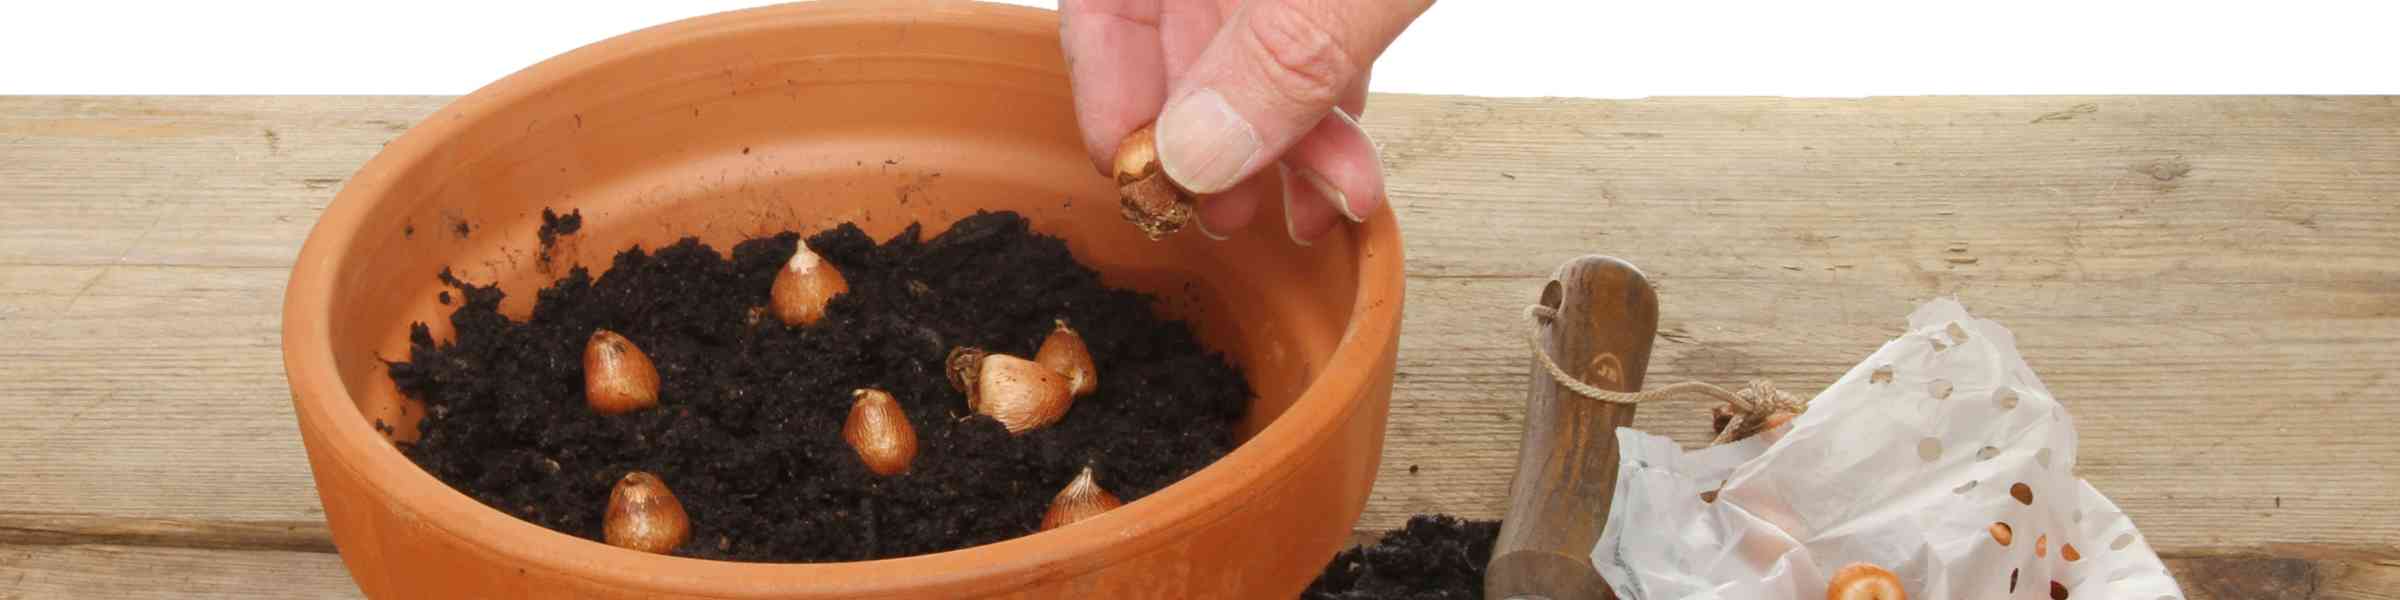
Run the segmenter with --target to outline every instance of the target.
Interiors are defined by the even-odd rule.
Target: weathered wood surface
[[[2400,598],[2400,441],[2389,435],[2400,377],[2400,100],[2376,97],[1520,100],[1379,96],[1365,121],[1383,145],[1409,246],[1411,298],[1384,469],[1361,528],[1383,529],[1418,511],[1498,516],[1521,433],[1525,356],[1517,315],[1554,265],[1577,254],[1608,253],[1634,261],[1659,283],[1663,317],[1650,382],[1775,380],[1787,390],[1816,390],[1896,332],[1915,303],[1945,293],[2014,329],[2033,367],[2074,411],[2083,434],[2080,472],[2121,504],[2180,569],[2194,597]],[[300,240],[341,181],[388,140],[443,102],[440,98],[10,98],[0,98],[0,340],[0,503],[0,597],[199,597],[256,583],[348,594],[336,560],[325,553],[219,550],[226,531],[322,521],[290,413],[276,345],[281,286]],[[1645,406],[1636,425],[1697,443],[1707,428],[1703,406]]]
[[[326,600],[363,597],[347,575],[337,554],[313,552],[263,551],[99,545],[51,546],[0,546],[0,600],[25,600],[59,598],[121,599]]]
[[[363,597],[345,573],[337,554],[324,553],[98,545],[54,546],[0,546],[0,600],[30,600],[51,598],[281,600],[337,600]],[[2233,558],[2229,559],[2176,559],[2168,561],[2191,600],[2336,599],[2345,600],[2400,600],[2400,564],[2289,558]]]

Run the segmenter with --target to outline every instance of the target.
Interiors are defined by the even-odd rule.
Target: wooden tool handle
[[[1559,385],[1535,359],[1519,462],[1511,487],[1510,504],[1486,576],[1485,597],[1491,600],[1528,599],[1557,600],[1614,598],[1588,558],[1608,518],[1619,461],[1614,429],[1632,424],[1635,406],[1587,399]],[[1639,271],[1624,261],[1605,256],[1585,256],[1560,265],[1539,301],[1557,311],[1540,342],[1561,369],[1602,390],[1639,391],[1657,327],[1658,307],[1654,289]]]

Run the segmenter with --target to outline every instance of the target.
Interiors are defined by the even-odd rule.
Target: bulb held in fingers
[[[1114,175],[1120,192],[1122,217],[1138,226],[1150,239],[1156,240],[1180,230],[1195,217],[1196,196],[1174,182],[1166,174],[1157,155],[1154,126],[1146,125],[1131,133],[1120,143],[1114,162]]]
[[[1122,505],[1120,500],[1097,484],[1093,469],[1087,465],[1054,499],[1044,516],[1040,530],[1047,531],[1095,516]]]
[[[793,255],[772,284],[770,299],[772,311],[779,320],[790,326],[807,326],[823,318],[830,300],[849,291],[846,279],[834,265],[810,249],[804,240],[797,245]]]
[[[954,350],[946,361],[946,371],[954,386],[966,395],[970,410],[989,416],[1000,423],[1014,436],[1052,424],[1061,419],[1072,403],[1072,394],[1066,377],[1036,362],[1019,357],[962,347]]]
[[[1055,321],[1055,326],[1042,343],[1035,356],[1035,361],[1066,377],[1072,394],[1077,397],[1088,395],[1096,389],[1096,370],[1088,348],[1079,333],[1070,328],[1063,319]]]
[[[683,507],[661,479],[647,472],[635,471],[624,475],[612,490],[604,517],[604,533],[607,544],[644,552],[663,554],[670,553],[688,539],[690,526],[688,517]]]
[[[654,365],[642,350],[628,339],[614,332],[602,329],[595,331],[587,342],[583,361],[587,406],[601,415],[615,415],[653,407],[658,404],[659,376]]]
[[[1831,580],[1827,593],[1827,600],[1906,600],[1906,594],[1896,576],[1889,571],[1874,565],[1863,563],[1853,563],[1838,570]]]
[[[854,449],[867,468],[878,475],[891,476],[907,471],[917,451],[917,438],[901,407],[889,393],[873,389],[860,389],[853,392],[855,400],[842,432],[844,438]]]

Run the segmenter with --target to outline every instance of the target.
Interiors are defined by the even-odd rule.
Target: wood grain
[[[278,314],[284,281],[300,242],[342,180],[409,124],[446,100],[429,98],[15,98],[0,99],[0,340],[0,409],[0,468],[10,485],[0,495],[15,510],[187,519],[322,521],[322,516],[301,449],[280,362]]]
[[[0,513],[0,545],[51,546],[99,544],[253,551],[275,551],[331,553],[336,550],[324,521],[296,521],[268,522],[168,519],[101,515]]]
[[[0,600],[30,600],[102,598],[113,599],[335,600],[364,597],[348,576],[337,554],[305,552],[247,551],[100,545],[66,546],[0,546]]]
[[[1385,529],[1420,511],[1488,518],[1501,514],[1523,420],[1524,350],[1517,315],[1559,261],[1591,252],[1628,258],[1658,284],[1663,319],[1649,374],[1651,385],[1693,379],[1728,385],[1763,376],[1798,394],[1820,388],[1894,334],[1916,302],[1947,294],[2011,328],[2037,373],[2073,409],[2082,437],[2080,472],[2129,511],[2154,545],[2174,557],[2308,560],[2319,598],[2392,598],[2400,539],[2400,441],[2387,433],[2400,407],[2400,101],[2376,97],[1708,99],[1617,101],[1378,96],[1365,122],[1385,149],[1394,203],[1408,240],[1410,299],[1383,472],[1360,527]],[[276,351],[281,284],[301,238],[343,179],[387,141],[445,101],[438,98],[0,98],[0,333],[1,499],[20,515],[78,514],[200,522],[320,522]],[[0,581],[75,581],[104,574],[89,546],[16,545]],[[1706,437],[1705,406],[1645,406],[1635,424],[1697,445]],[[128,564],[280,565],[278,552],[217,559],[203,550],[108,550]],[[330,559],[303,578],[341,580]]]
[[[1538,295],[1542,269],[1575,254],[1598,252],[1629,258],[1660,283],[1663,337],[1651,363],[1651,385],[1693,379],[1728,385],[1764,376],[1802,395],[1823,386],[1903,328],[1905,314],[1925,298],[1955,294],[1975,312],[2012,328],[2034,369],[2075,412],[2082,435],[2081,471],[2126,508],[2161,549],[2245,548],[2280,539],[2382,548],[2400,545],[2399,473],[2381,463],[2392,450],[2380,424],[2400,415],[2390,388],[2400,381],[2400,142],[2400,105],[2387,98],[2094,98],[1582,101],[1413,98],[1379,104],[1371,126],[1392,162],[1394,196],[1410,239],[1412,308],[1405,324],[1388,459],[1363,526],[1391,526],[1415,511],[1499,515],[1518,418],[1515,312]],[[1706,439],[1704,406],[1645,406],[1635,424],[1697,445]],[[2068,120],[2033,123],[2039,116],[2088,103],[2098,108]]]
[[[2169,568],[2190,598],[2329,599],[2335,598],[2388,600],[2400,599],[2400,563],[2267,557],[2185,559],[2170,561]]]
[[[88,545],[63,547],[0,545],[0,600],[41,600],[63,598],[162,599],[346,599],[362,597],[335,555],[322,553]],[[2168,565],[2183,584],[2189,600],[2400,600],[2400,563],[2357,558],[2333,559],[2249,557],[2171,558]]]

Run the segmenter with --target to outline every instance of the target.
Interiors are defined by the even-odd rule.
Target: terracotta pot
[[[303,247],[286,297],[284,351],[303,439],[335,541],[356,582],[373,598],[927,598],[1018,597],[1292,598],[1346,540],[1378,467],[1402,304],[1402,244],[1389,211],[1303,249],[1286,242],[1270,213],[1248,234],[1220,243],[1189,233],[1150,243],[1119,216],[1112,187],[1080,149],[1052,12],[967,3],[825,3],[765,8],[699,18],[628,34],[544,62],[455,101],[394,141],[349,180]],[[499,283],[510,295],[503,309],[522,319],[536,290],[576,263],[600,270],[616,250],[695,235],[723,251],[744,238],[789,228],[811,231],[852,220],[880,238],[922,220],[932,234],[978,209],[1020,211],[1116,284],[1159,294],[1161,311],[1195,320],[1205,343],[1228,354],[1251,375],[1257,394],[1238,449],[1193,476],[1122,508],[1058,530],[951,552],[863,563],[742,564],[638,553],[550,531],[481,505],[409,463],[374,425],[379,419],[409,438],[422,409],[397,393],[381,360],[404,358],[410,324],[425,322],[440,339],[450,335],[436,274],[447,266],[468,282]],[[586,225],[543,260],[536,237],[542,209],[580,209]]]

